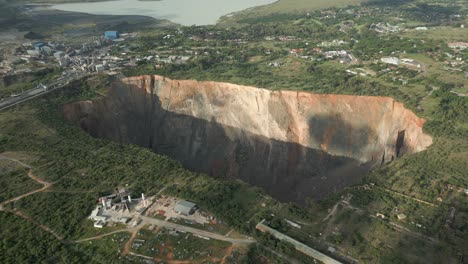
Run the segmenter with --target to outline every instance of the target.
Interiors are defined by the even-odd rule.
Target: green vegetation
[[[221,22],[221,24],[227,23],[231,23],[237,21],[241,19],[252,18],[262,16],[281,16],[282,14],[299,13],[304,13],[327,8],[336,7],[343,7],[351,5],[354,5],[368,1],[366,0],[317,0],[312,1],[304,0],[280,0],[272,4],[258,7],[238,13],[233,17],[224,17]]]
[[[132,247],[136,253],[151,257],[155,257],[162,260],[178,260],[201,261],[220,261],[226,253],[226,251],[231,245],[230,243],[221,241],[212,240],[208,240],[196,237],[191,234],[183,233],[161,229],[155,233],[145,230],[140,230],[138,235],[134,241]]]
[[[12,171],[4,172],[0,173],[0,188],[2,191],[0,194],[0,202],[13,198],[25,193],[38,189],[42,187],[41,185],[32,180],[27,176],[28,170],[24,169],[16,169]]]
[[[372,171],[360,186],[351,187],[321,202],[309,201],[301,206],[280,203],[266,196],[263,191],[238,181],[215,178],[185,170],[175,161],[134,145],[119,145],[109,141],[92,138],[75,126],[65,123],[62,117],[62,105],[75,100],[94,99],[109,83],[107,77],[99,76],[73,83],[67,88],[0,114],[0,152],[21,151],[36,157],[32,163],[34,174],[54,184],[45,192],[35,194],[8,205],[69,240],[95,236],[118,229],[91,230],[87,218],[99,196],[113,191],[116,186],[129,185],[130,190],[151,195],[166,187],[165,193],[194,201],[230,227],[256,237],[261,243],[252,246],[247,254],[247,263],[288,263],[288,257],[312,263],[289,245],[255,232],[255,225],[264,218],[270,226],[326,253],[329,246],[364,263],[418,263],[459,261],[466,251],[468,209],[467,196],[462,190],[468,188],[468,97],[457,96],[454,92],[466,92],[466,65],[447,67],[449,63],[468,59],[468,50],[451,50],[446,41],[466,41],[466,32],[459,26],[466,23],[466,4],[461,1],[438,0],[416,1],[371,1],[360,7],[333,8],[317,11],[313,9],[338,3],[333,1],[282,0],[272,5],[257,8],[224,20],[223,25],[236,25],[228,29],[216,26],[154,29],[143,29],[136,40],[116,46],[111,55],[119,55],[123,44],[130,55],[141,58],[149,54],[191,56],[187,63],[158,63],[141,60],[138,65],[124,70],[125,75],[159,74],[172,78],[224,81],[273,89],[303,90],[320,93],[391,96],[427,120],[423,130],[434,138],[433,146],[424,151],[399,158]],[[62,243],[36,225],[10,213],[0,212],[1,262],[107,263],[127,263],[136,259],[120,256],[123,244],[129,239],[129,233],[119,233],[99,240],[73,244]],[[170,251],[182,259],[203,259],[206,255],[199,255],[207,248],[214,247],[211,252],[218,258],[228,245],[184,235],[173,236],[162,230],[158,235],[145,230],[137,237],[146,240],[135,252],[150,256],[166,257]],[[0,175],[1,201],[40,188],[21,170],[8,171]],[[326,58],[323,52],[342,49],[352,53],[359,61],[349,64]],[[413,59],[422,64],[421,68],[388,65],[379,61],[384,56]],[[373,27],[382,22],[400,26],[402,31],[393,33],[377,33]],[[21,82],[2,86],[1,97],[34,84]],[[339,39],[346,42],[335,47],[320,44]],[[170,245],[183,244],[175,249],[154,247],[162,242]],[[453,207],[457,210],[450,225],[446,221]],[[370,73],[365,76],[346,74],[346,70]],[[300,223],[301,230],[287,224],[285,219]],[[33,83],[54,75],[34,76]],[[353,194],[349,204],[340,201],[349,194]],[[406,220],[398,220],[397,213],[405,213]],[[427,31],[414,30],[420,26],[429,27]],[[339,4],[362,2],[342,0]],[[377,213],[385,215],[385,219],[376,218]],[[297,55],[292,53],[293,48],[300,51]]]
[[[14,207],[19,209],[26,214],[41,224],[52,227],[60,235],[66,238],[70,238],[72,235],[77,234],[75,238],[81,237],[80,223],[87,217],[89,212],[93,209],[93,203],[91,203],[95,195],[84,193],[80,194],[60,193],[53,193],[45,192],[43,193],[39,193],[26,197],[15,203]]]
[[[59,263],[78,263],[77,261],[80,257],[73,248],[69,248],[71,254],[65,253],[68,249],[58,241],[51,235],[41,230],[27,222],[27,221],[8,213],[0,212],[0,220],[2,224],[0,226],[0,233],[2,238],[0,241],[0,247],[2,251],[0,255],[0,261],[3,263],[45,263],[48,261]]]
[[[113,191],[116,186],[127,183],[129,188],[136,192],[143,192],[148,195],[154,194],[165,185],[176,183],[182,188],[189,188],[185,184],[193,186],[202,186],[196,192],[206,198],[213,187],[223,185],[219,180],[186,171],[178,163],[144,149],[134,146],[124,146],[111,142],[92,138],[78,128],[64,122],[61,116],[61,105],[71,100],[81,100],[95,95],[94,91],[102,86],[104,79],[97,82],[100,86],[90,87],[96,80],[76,83],[68,89],[47,96],[9,111],[0,113],[0,123],[2,127],[0,134],[0,152],[9,151],[23,151],[39,157],[33,165],[38,168],[34,170],[38,177],[54,183],[49,191],[34,194],[8,205],[8,209],[18,210],[42,225],[49,227],[59,235],[68,240],[72,240],[90,236],[89,228],[83,226],[89,223],[87,218],[99,196]],[[226,197],[221,193],[212,193],[219,205],[225,204],[225,206],[213,207],[210,201],[200,199],[200,205],[209,209],[229,224],[240,226],[239,215],[248,218],[257,211],[249,199],[257,196],[255,189],[238,182],[222,181],[233,190]],[[101,252],[96,258],[102,259],[116,250],[109,250],[108,245],[98,246],[92,244],[91,248],[73,250],[66,247],[56,253],[58,258],[64,258],[90,251]],[[45,240],[41,246],[47,247],[49,241]],[[180,197],[189,197],[186,193]],[[46,260],[38,254],[39,259]],[[32,232],[37,229],[31,227]]]
[[[20,217],[4,212],[0,212],[0,234],[2,238],[0,241],[0,247],[2,254],[0,254],[0,262],[5,263],[106,263],[136,263],[130,259],[123,261],[119,254],[123,245],[129,238],[129,234],[117,234],[95,241],[78,244],[71,244],[58,241],[55,237]]]
[[[1,99],[9,97],[15,94],[20,94],[21,92],[29,90],[36,87],[40,83],[47,82],[57,77],[59,70],[57,69],[44,69],[31,73],[26,73],[19,76],[12,75],[6,76],[0,80],[0,97]]]
[[[430,11],[433,6],[413,5],[405,1],[395,2],[399,9],[387,2],[369,3],[366,12],[352,7],[347,10],[337,9],[313,12],[308,16],[297,13],[273,15],[236,17],[242,25],[237,29],[221,30],[217,28],[184,28],[184,34],[175,36],[172,41],[161,41],[162,36],[149,34],[140,40],[138,51],[150,50],[193,49],[202,54],[181,65],[171,64],[156,69],[150,64],[141,63],[139,67],[126,72],[127,75],[144,74],[159,74],[176,79],[188,79],[224,81],[273,89],[302,90],[325,93],[389,96],[403,102],[416,113],[428,119],[423,129],[433,137],[434,143],[428,150],[411,155],[407,155],[375,170],[365,178],[365,183],[377,185],[370,191],[350,191],[353,195],[352,202],[360,211],[342,208],[333,219],[321,224],[325,212],[339,199],[333,197],[317,206],[312,203],[295,215],[274,203],[269,203],[264,212],[277,215],[275,227],[308,244],[321,248],[316,242],[320,234],[343,252],[349,251],[354,256],[365,262],[424,262],[429,259],[444,261],[460,255],[467,236],[466,227],[460,221],[467,218],[466,195],[447,190],[449,185],[467,188],[466,172],[468,168],[467,116],[468,98],[455,95],[452,91],[465,91],[467,82],[462,72],[446,69],[448,53],[466,59],[466,51],[454,51],[448,48],[446,41],[465,41],[467,36],[454,34],[465,21],[453,15],[467,13],[460,2],[452,3],[459,8],[450,7],[439,13]],[[326,60],[314,48],[323,41],[330,41],[334,39],[344,40],[348,43],[338,47],[321,47],[322,51],[347,49],[361,61],[354,65],[343,65],[334,60]],[[425,66],[422,70],[404,66],[392,67],[379,62],[383,55],[414,59]],[[409,29],[403,33],[381,34],[371,29],[371,25],[384,21]],[[190,188],[177,187],[174,193],[198,201],[204,201],[203,197]],[[302,232],[289,228],[280,220],[284,218],[314,224],[303,226]],[[413,232],[427,235],[441,242],[429,243],[422,238],[392,226],[394,221]],[[445,221],[452,205],[458,209],[453,228],[446,229]],[[371,71],[376,75],[352,76],[344,73],[346,69]],[[397,194],[383,191],[389,189],[411,197],[434,203],[438,207],[432,207]],[[413,30],[417,26],[437,26],[429,29],[427,36]],[[435,37],[441,25],[449,30],[444,37]],[[403,212],[408,218],[403,223],[397,220],[397,212]],[[386,221],[370,218],[380,212],[388,217]],[[291,49],[303,49],[300,57],[289,53]],[[344,227],[337,233],[330,232],[334,226]],[[268,218],[268,214],[259,214],[254,219]],[[209,205],[216,208],[225,206],[215,202]],[[188,40],[189,35],[206,41]],[[246,42],[231,42],[227,39],[241,39]],[[286,40],[278,40],[279,36],[291,36]],[[352,21],[345,28],[342,21]],[[393,19],[401,14],[402,9],[401,21]],[[447,1],[439,1],[439,5],[448,4]],[[278,61],[278,67],[268,65]],[[427,11],[429,17],[420,17]]]

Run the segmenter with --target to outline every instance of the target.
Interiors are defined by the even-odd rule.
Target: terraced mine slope
[[[77,123],[92,136],[143,146],[176,159],[189,169],[210,174],[216,177],[229,177],[238,178],[264,189],[279,200],[301,202],[309,197],[319,199],[350,184],[357,183],[372,166],[388,162],[404,154],[422,151],[432,144],[431,137],[423,133],[422,128],[425,121],[399,103],[388,97],[351,96],[347,95],[325,95],[291,91],[274,91],[226,83],[170,80],[160,76],[138,76],[124,79],[113,84],[106,97],[92,101],[75,102],[64,106],[64,114],[66,119]]]

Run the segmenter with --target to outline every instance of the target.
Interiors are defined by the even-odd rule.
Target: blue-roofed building
[[[36,42],[35,44],[34,42],[34,47],[38,50],[39,50],[46,45],[45,44],[44,42]]]
[[[119,38],[119,34],[118,31],[105,31],[104,35],[106,39],[117,39]]]

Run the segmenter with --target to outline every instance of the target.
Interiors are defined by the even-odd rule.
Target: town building
[[[35,43],[34,44],[35,49],[39,50],[46,45],[45,44],[44,42],[37,42]]]
[[[452,43],[448,43],[449,48],[454,49],[458,49],[463,50],[467,48],[468,48],[468,42],[450,42]]]
[[[174,208],[174,211],[180,214],[187,216],[192,214],[196,211],[197,207],[194,203],[182,200],[177,202]]]
[[[34,56],[38,57],[36,56],[40,56],[41,52],[40,54],[40,50],[28,50],[26,51],[28,55]]]
[[[398,58],[394,57],[385,57],[381,58],[381,60],[382,62],[387,64],[398,65],[400,64],[400,60]]]
[[[112,39],[110,40],[118,39],[119,37],[119,32],[117,31],[105,31],[104,33],[104,37],[107,39]]]
[[[400,220],[401,221],[406,219],[408,217],[406,215],[401,213],[402,214],[398,214],[397,216],[398,220]]]

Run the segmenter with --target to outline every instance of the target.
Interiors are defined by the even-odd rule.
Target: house
[[[385,219],[386,218],[384,214],[380,213],[376,213],[376,217],[383,219]]]
[[[35,56],[40,56],[40,51],[38,50],[28,50],[26,51],[28,55]]]
[[[466,42],[450,42],[452,43],[448,43],[449,48],[454,49],[458,49],[463,50],[467,48],[468,48],[468,43]]]
[[[271,67],[278,67],[282,66],[282,63],[278,62],[270,62],[268,65]]]
[[[101,64],[97,64],[99,65],[95,65],[95,68],[96,72],[101,72],[105,71],[105,66]]]
[[[301,48],[302,49],[292,49],[290,50],[290,54],[296,54],[296,55],[303,52],[305,50]]]
[[[194,203],[182,200],[177,202],[174,208],[174,211],[180,214],[187,216],[193,214],[196,210],[196,204],[194,204]]]
[[[407,217],[406,215],[401,213],[402,214],[398,214],[397,217],[399,221],[405,220]]]

